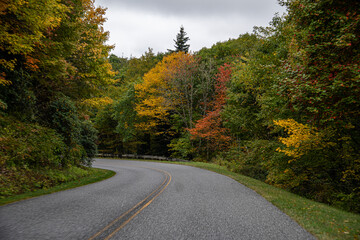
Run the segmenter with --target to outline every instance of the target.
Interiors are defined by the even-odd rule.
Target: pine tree
[[[185,43],[190,40],[189,37],[186,37],[187,33],[184,31],[184,27],[182,26],[180,28],[180,32],[177,34],[176,39],[176,41],[174,38],[175,46],[174,44],[175,50],[172,50],[168,49],[169,52],[179,52],[181,51],[187,53],[189,50],[190,45]]]

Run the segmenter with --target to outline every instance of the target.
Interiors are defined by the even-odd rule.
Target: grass
[[[320,239],[360,239],[360,215],[343,211],[333,207],[304,198],[260,181],[243,175],[228,171],[225,167],[210,163],[192,162],[187,163],[180,163],[180,164],[192,166],[201,168],[216,172],[230,177],[242,184],[254,190],[289,216],[317,238]]]
[[[270,185],[258,180],[239,174],[227,170],[226,167],[211,163],[195,162],[175,162],[155,161],[151,160],[151,162],[159,162],[172,163],[196,167],[208,170],[225,175],[254,190],[285,213],[318,239],[324,240],[335,239],[360,239],[360,215],[343,211],[333,207],[307,199]]]
[[[109,170],[93,168],[88,171],[90,171],[88,175],[84,176],[81,177],[75,180],[63,183],[60,184],[50,188],[37,190],[35,191],[31,191],[16,195],[0,199],[0,205],[4,205],[9,203],[43,195],[52,193],[68,189],[74,188],[92,183],[107,179],[115,175],[115,172]]]

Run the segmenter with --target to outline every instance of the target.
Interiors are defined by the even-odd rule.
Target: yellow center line
[[[158,193],[148,202],[135,213],[127,220],[115,230],[103,240],[107,240],[109,239],[125,226],[128,223],[144,209],[149,205],[150,205],[152,201],[160,195],[166,188],[170,183],[171,181],[171,175],[167,175],[169,176],[169,180],[168,182],[160,192]]]
[[[166,174],[166,179],[162,182],[158,188],[157,188],[152,192],[145,198],[130,209],[114,220],[106,226],[101,230],[87,240],[93,240],[123,218],[132,211],[151,197],[155,192],[159,191],[160,188],[163,187],[163,189],[161,189],[159,193],[158,193],[142,207],[127,220],[123,223],[114,231],[107,237],[104,239],[108,239],[110,238],[128,223],[145,208],[156,198],[163,192],[170,183],[171,181],[171,175],[167,172],[163,170],[147,167],[140,167],[141,168],[145,168],[154,170]],[[129,165],[125,167],[137,167],[139,166],[132,166]],[[167,182],[165,186],[163,185]],[[126,165],[121,165],[124,166]]]

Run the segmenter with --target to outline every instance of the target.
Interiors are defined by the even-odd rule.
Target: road
[[[37,239],[151,239],[208,239],[277,239],[316,239],[261,196],[228,177],[205,170],[187,166],[171,164],[120,160],[97,159],[93,166],[113,170],[118,174],[109,179],[77,188],[38,197],[10,204],[0,207],[0,239]]]

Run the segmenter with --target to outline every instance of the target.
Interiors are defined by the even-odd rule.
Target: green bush
[[[45,128],[35,124],[26,124],[11,118],[0,117],[0,155],[1,159],[0,164],[1,167],[6,166],[10,167],[25,168],[23,169],[33,168],[59,167],[62,160],[65,156],[66,147],[62,139],[53,129]]]
[[[63,183],[68,182],[87,176],[91,173],[91,169],[75,167],[71,167],[66,169],[25,169],[13,167],[2,167],[2,174],[0,174],[0,198],[3,198],[23,193],[28,192],[34,191],[40,189],[46,189],[57,185]]]
[[[65,168],[70,166],[91,165],[91,158],[95,156],[96,152],[96,147],[95,143],[96,135],[96,130],[88,123],[83,124],[81,131],[81,135],[77,136],[78,140],[69,146],[65,144],[62,137],[53,129],[42,127],[36,124],[31,124],[20,122],[12,118],[0,117],[0,167],[15,167],[19,169]]]
[[[169,145],[167,146],[169,147],[171,152],[172,152],[171,156],[177,158],[187,159],[191,159],[194,154],[194,148],[192,145],[189,134],[185,134],[182,137],[173,139]]]
[[[264,140],[255,140],[253,141],[248,141],[242,146],[233,147],[232,149],[225,154],[224,158],[228,161],[227,166],[231,171],[243,174],[259,180],[265,181],[269,173],[269,163],[277,162],[284,160],[284,156],[276,152],[275,150],[280,144],[274,141]]]
[[[95,129],[90,121],[85,121],[81,123],[80,136],[79,142],[80,142],[86,153],[86,156],[82,158],[82,164],[86,165],[87,166],[91,166],[92,160],[93,162],[92,158],[96,156],[97,152],[97,147],[96,143],[97,137],[97,130]]]
[[[92,158],[96,155],[97,151],[96,141],[97,137],[97,131],[92,125],[90,121],[80,121],[77,110],[73,101],[68,97],[60,95],[49,103],[47,108],[46,115],[42,120],[44,125],[46,125],[55,130],[62,138],[67,147],[65,155],[66,156],[61,163],[64,166],[78,165],[83,164],[81,165],[91,166]]]
[[[75,106],[73,101],[68,97],[64,96],[59,96],[48,104],[46,115],[42,118],[43,123],[53,129],[62,136],[66,145],[70,147],[78,142],[78,138],[80,134],[81,123],[78,117],[77,110]]]

